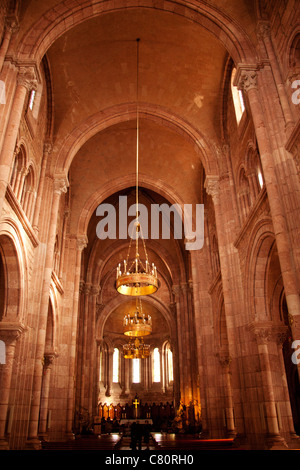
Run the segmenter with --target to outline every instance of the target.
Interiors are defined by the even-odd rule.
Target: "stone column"
[[[90,318],[89,322],[90,328],[88,341],[89,343],[88,353],[89,375],[89,398],[88,409],[90,413],[95,414],[95,409],[97,405],[94,398],[95,396],[95,390],[96,378],[95,369],[96,347],[96,335],[95,331],[96,323],[96,318],[97,298],[100,291],[100,287],[94,284],[91,288],[90,307],[89,305],[90,313]]]
[[[247,93],[259,148],[261,161],[272,219],[284,286],[288,310],[292,318],[291,328],[294,339],[300,339],[300,301],[297,274],[295,270],[295,265],[293,257],[293,251],[286,220],[287,218],[283,205],[282,197],[278,188],[279,184],[275,169],[275,163],[273,158],[260,97],[257,85],[257,70],[244,68],[239,67],[238,86]],[[300,366],[298,366],[298,372],[300,378]]]
[[[125,395],[128,396],[130,392],[130,364],[129,359],[124,359],[125,373]]]
[[[8,408],[10,391],[12,374],[16,343],[22,333],[25,329],[23,325],[12,323],[0,322],[0,338],[5,344],[6,360],[3,369],[1,378],[0,399],[0,450],[8,450],[9,448],[8,442],[5,435],[5,431]]]
[[[52,145],[49,141],[44,144],[44,152],[40,174],[39,183],[37,194],[36,204],[35,207],[33,220],[32,225],[35,231],[38,232],[39,230],[39,220],[41,204],[44,193],[45,176],[48,159],[52,151]]]
[[[287,130],[291,130],[294,124],[294,122],[291,111],[288,97],[287,96],[281,74],[278,62],[274,49],[271,36],[271,32],[270,23],[267,21],[260,21],[258,24],[258,36],[263,42],[265,46],[268,58],[269,58],[276,87],[285,121],[285,125]]]
[[[189,325],[187,319],[186,291],[186,287],[183,283],[182,285],[173,285],[173,292],[176,302],[177,324],[178,346],[179,371],[180,379],[180,393],[182,402],[187,406],[192,398],[191,364],[190,345],[189,335],[190,333]]]
[[[7,53],[11,38],[12,34],[13,34],[18,31],[19,27],[18,21],[16,17],[17,16],[11,15],[5,18],[5,29],[0,49],[0,79],[1,77],[1,73],[6,54]]]
[[[87,355],[88,331],[88,315],[89,301],[89,297],[91,290],[92,284],[86,283],[84,287],[84,299],[83,306],[84,310],[82,314],[83,315],[82,330],[82,349],[81,372],[81,393],[80,406],[87,409],[87,401],[86,403],[87,395],[87,380],[88,382],[87,371],[88,370],[87,363],[88,360]]]
[[[265,324],[259,324],[254,322],[250,327],[256,338],[257,345],[260,364],[260,369],[262,385],[266,416],[265,416],[267,424],[267,433],[266,440],[267,446],[271,449],[282,449],[288,446],[280,435],[278,423],[276,407],[273,388],[273,384],[268,347],[268,343],[272,338],[272,326]]]
[[[54,360],[57,355],[54,351],[53,353],[46,353],[44,357],[44,366],[42,387],[41,396],[40,412],[39,425],[39,435],[41,439],[45,439],[47,435],[47,421],[48,413],[49,391],[51,371],[51,368]]]
[[[28,92],[37,87],[36,75],[33,67],[20,67],[17,79],[17,84],[14,96],[3,144],[0,156],[0,212],[1,214],[4,201],[7,186],[10,180],[10,176],[13,163],[14,152],[25,100]]]
[[[113,348],[112,350],[110,346],[109,348],[108,355],[108,380],[107,387],[105,395],[108,397],[111,396],[112,385],[113,375]]]
[[[53,268],[53,259],[57,225],[57,220],[59,207],[60,197],[62,193],[67,191],[66,179],[62,177],[54,180],[54,192],[51,209],[49,224],[49,230],[46,250],[45,265],[39,316],[38,332],[35,355],[34,378],[33,382],[32,397],[29,421],[28,434],[28,439],[26,444],[27,448],[40,449],[40,441],[38,438],[38,425],[40,406],[40,402],[42,381],[43,363],[47,323],[49,299],[52,272]]]
[[[234,421],[234,415],[233,402],[231,382],[231,378],[230,365],[231,359],[228,355],[218,354],[218,358],[220,363],[222,367],[224,383],[225,401],[226,424],[227,430],[228,438],[234,438],[237,434]]]
[[[79,313],[80,283],[81,264],[82,252],[87,245],[87,238],[84,236],[77,238],[76,243],[75,265],[74,268],[74,289],[72,310],[71,329],[70,336],[71,340],[69,358],[69,379],[68,392],[67,405],[66,428],[66,438],[73,438],[74,436],[72,426],[73,428],[73,420],[75,409],[75,378],[76,370],[75,372],[76,358],[76,339],[77,325]]]
[[[295,433],[294,422],[293,423],[292,411],[290,401],[288,386],[286,375],[286,371],[284,361],[282,348],[284,343],[288,337],[289,333],[288,328],[283,327],[282,330],[277,332],[276,340],[277,344],[278,352],[279,363],[281,372],[283,392],[287,414],[288,428],[290,435],[291,439],[295,442],[298,449],[299,447],[300,437]]]

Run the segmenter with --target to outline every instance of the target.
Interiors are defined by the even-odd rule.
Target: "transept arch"
[[[55,40],[67,31],[82,22],[99,15],[118,11],[125,6],[121,3],[110,0],[104,3],[99,1],[87,1],[82,5],[78,5],[77,0],[72,0],[66,5],[63,3],[48,11],[23,35],[17,54],[19,60],[35,60],[39,63],[47,50]],[[223,13],[212,5],[197,3],[197,5],[187,4],[182,0],[177,1],[171,0],[166,1],[158,7],[157,3],[153,0],[148,0],[143,4],[143,8],[159,10],[179,15],[205,28],[219,39],[233,58],[236,63],[243,62],[250,62],[254,60],[256,56],[253,45],[250,40],[245,31],[231,17],[230,28]],[[137,8],[135,0],[131,0],[126,3],[126,8]]]
[[[83,145],[92,137],[98,133],[114,125],[124,122],[136,119],[136,104],[127,103],[103,110],[96,114],[89,117],[72,131],[65,139],[56,155],[54,153],[51,163],[51,168],[53,173],[67,173],[76,154]],[[218,174],[218,167],[216,151],[206,140],[199,130],[183,119],[158,106],[153,106],[148,103],[139,103],[139,115],[140,119],[149,119],[182,135],[192,143],[199,154],[200,159],[204,167],[206,174]]]

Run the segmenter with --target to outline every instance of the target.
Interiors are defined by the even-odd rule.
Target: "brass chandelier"
[[[139,59],[139,39],[137,39],[137,123],[136,127],[137,131],[136,150],[136,219],[134,224],[135,230],[135,256],[133,259],[129,260],[133,236],[132,233],[126,260],[118,265],[117,269],[115,286],[118,292],[124,295],[135,296],[148,295],[156,292],[159,287],[159,281],[157,277],[157,270],[155,265],[149,263],[146,247],[141,225],[139,221],[138,194],[138,188],[139,182],[138,178],[139,162],[139,120],[138,97],[138,81]],[[142,239],[145,255],[145,260],[141,261],[139,250],[139,238]]]
[[[124,335],[131,337],[143,337],[151,334],[152,330],[152,320],[151,316],[143,313],[142,308],[141,300],[139,299],[139,306],[138,303],[138,299],[136,299],[136,308],[134,312],[126,314],[123,319],[123,331]]]
[[[128,343],[123,345],[123,357],[126,359],[140,359],[149,357],[150,351],[150,345],[144,343],[143,337],[152,333],[152,320],[150,315],[145,315],[142,310],[141,296],[152,294],[156,292],[159,287],[159,281],[157,275],[157,269],[154,263],[150,264],[149,261],[141,225],[139,221],[138,190],[139,182],[138,178],[139,170],[139,105],[138,94],[139,82],[138,78],[139,66],[139,39],[137,39],[137,80],[136,101],[137,105],[136,144],[136,217],[133,230],[130,241],[126,260],[122,263],[118,264],[117,269],[115,285],[117,291],[121,294],[136,297],[136,307],[135,311],[124,315],[123,324],[123,331],[124,335],[130,338]],[[146,260],[142,261],[139,251],[139,237],[142,241]],[[130,260],[130,254],[134,231],[135,233],[135,256]]]
[[[131,338],[129,342],[129,343],[123,345],[123,357],[126,359],[143,359],[149,357],[150,353],[150,345],[146,344],[144,344],[143,338],[134,338],[136,339]]]

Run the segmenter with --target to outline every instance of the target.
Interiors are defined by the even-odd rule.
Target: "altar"
[[[133,418],[125,419],[125,418],[120,420],[120,425],[125,425],[127,424],[131,426],[131,424],[135,422],[141,424],[148,424],[152,425],[153,423],[152,419],[150,418],[146,418],[140,419],[142,418],[136,418],[138,419]]]

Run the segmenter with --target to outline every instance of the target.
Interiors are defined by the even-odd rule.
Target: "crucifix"
[[[139,406],[139,402],[136,397],[134,402],[133,400],[133,405],[135,405],[135,418],[138,418],[137,407],[138,404]]]

